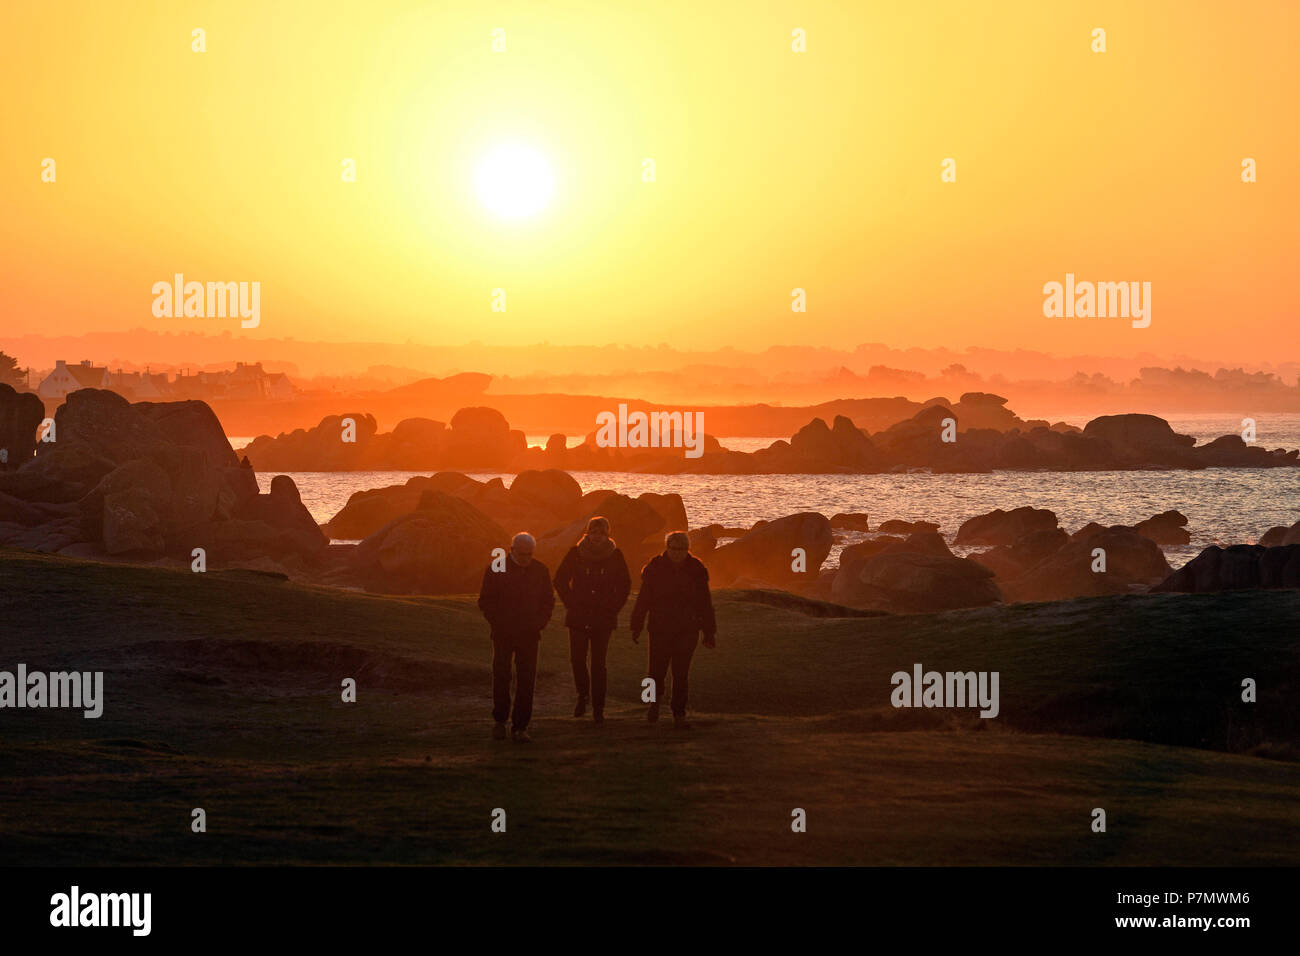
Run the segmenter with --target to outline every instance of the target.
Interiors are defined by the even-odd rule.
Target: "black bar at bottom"
[[[444,946],[455,929],[489,941],[492,934],[525,935],[535,944],[586,947],[595,926],[613,949],[619,941],[730,942],[783,930],[820,935],[842,929],[865,942],[876,927],[906,928],[928,943],[938,939],[981,941],[1107,936],[1149,941],[1197,936],[1228,944],[1262,932],[1270,938],[1290,925],[1295,869],[1075,868],[786,869],[546,868],[533,869],[320,867],[316,868],[9,868],[1,871],[0,918],[6,940],[71,938],[91,946],[111,939],[209,943],[220,940],[338,944],[349,939],[376,941],[376,933],[401,933]],[[117,926],[70,925],[101,920]],[[148,893],[147,936],[144,902]]]

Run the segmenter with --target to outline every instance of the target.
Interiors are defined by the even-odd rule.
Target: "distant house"
[[[295,396],[298,390],[284,373],[274,373],[267,376],[267,397],[274,400],[291,399]]]
[[[71,391],[88,387],[111,389],[132,401],[241,399],[246,400],[284,400],[294,398],[299,391],[284,373],[267,374],[260,363],[237,363],[234,370],[202,371],[192,374],[178,373],[170,383],[165,373],[111,371],[106,368],[93,366],[88,359],[77,365],[68,365],[60,359],[54,370],[40,384],[38,392],[43,399],[62,399]]]
[[[172,390],[165,374],[141,373],[137,372],[125,373],[120,370],[110,374],[108,387],[133,401],[151,401],[171,396]]]
[[[141,376],[141,383],[137,391],[138,400],[149,400],[170,397],[172,393],[172,389],[165,373],[146,373]]]
[[[224,377],[225,397],[233,399],[262,399],[267,397],[266,376],[260,362],[252,364],[237,362],[234,371],[221,373]]]
[[[276,400],[293,398],[298,391],[284,373],[267,374],[260,362],[250,363],[237,362],[234,370],[215,373],[199,373],[212,375],[209,385],[215,395],[229,399]]]
[[[39,385],[38,394],[44,399],[63,399],[71,392],[84,388],[109,388],[111,377],[107,368],[93,366],[90,360],[84,360],[78,365],[68,365],[65,360],[58,360],[54,369]]]

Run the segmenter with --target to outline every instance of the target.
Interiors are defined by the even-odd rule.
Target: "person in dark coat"
[[[716,647],[716,623],[708,582],[708,570],[701,561],[689,553],[689,538],[685,532],[672,532],[665,539],[665,551],[648,562],[642,571],[641,585],[631,617],[633,640],[637,643],[648,616],[649,622],[648,675],[653,681],[655,699],[650,705],[647,719],[652,722],[658,720],[660,700],[666,676],[670,668],[673,676],[671,707],[676,728],[688,728],[685,718],[690,664],[702,630],[705,648]]]
[[[555,589],[566,608],[565,624],[570,634],[570,657],[577,697],[573,716],[582,717],[590,701],[594,722],[602,724],[607,682],[606,657],[610,637],[617,624],[618,614],[628,599],[631,583],[626,560],[609,533],[609,520],[597,515],[588,522],[586,534],[563,558],[554,578]]]
[[[549,622],[554,608],[554,598],[548,568],[533,557],[536,540],[526,532],[514,536],[509,553],[501,560],[494,560],[484,572],[478,604],[491,626],[494,739],[506,739],[506,718],[511,719],[511,737],[518,742],[530,742],[527,729],[531,716],[541,632]],[[516,686],[512,711],[510,697],[512,658],[514,662]]]

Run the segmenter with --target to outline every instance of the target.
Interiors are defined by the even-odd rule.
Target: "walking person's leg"
[[[509,642],[498,636],[493,636],[492,674],[493,718],[495,723],[493,735],[501,740],[505,735],[505,724],[510,714],[511,668],[512,648]]]
[[[689,683],[689,671],[693,655],[698,642],[698,632],[690,632],[673,635],[671,667],[673,678],[671,705],[675,721],[680,722],[685,718],[687,704]]]
[[[657,720],[665,688],[665,682],[672,655],[672,643],[670,634],[652,634],[648,641],[648,676],[653,680],[654,700],[650,705],[647,717],[651,722]]]
[[[594,629],[590,633],[590,641],[591,697],[593,716],[597,722],[603,720],[603,713],[606,699],[607,685],[607,673],[606,658],[612,632],[610,630]]]
[[[569,630],[570,658],[577,699],[574,712],[574,717],[581,717],[585,713],[586,705],[590,698],[591,688],[587,662],[590,631],[586,628],[572,626]]]
[[[516,689],[512,719],[512,731],[516,738],[527,740],[526,730],[531,719],[540,637],[524,635],[515,642]]]

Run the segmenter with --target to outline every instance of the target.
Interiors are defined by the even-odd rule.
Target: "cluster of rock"
[[[686,511],[680,495],[645,493],[633,498],[606,489],[583,493],[577,481],[563,471],[522,471],[508,486],[498,477],[484,483],[454,471],[414,477],[403,484],[354,493],[343,509],[323,527],[335,539],[361,539],[354,549],[336,549],[342,557],[330,574],[331,583],[352,584],[383,593],[459,593],[478,590],[480,578],[495,549],[508,547],[513,533],[527,530],[537,539],[536,556],[554,571],[566,552],[582,536],[589,518],[600,513],[611,521],[611,533],[623,551],[635,580],[646,561],[663,549],[663,537],[668,531],[687,529]]]
[[[1299,452],[1249,446],[1237,435],[1224,436],[1198,448],[1193,437],[1177,434],[1164,419],[1143,414],[1109,415],[1092,420],[1081,430],[1061,424],[1020,429],[965,428],[961,413],[941,405],[931,405],[905,421],[870,436],[844,417],[837,417],[830,428],[819,418],[803,428],[788,442],[777,442],[744,458],[752,464],[748,470],[765,473],[884,472],[980,473],[996,470],[1040,470],[1063,471],[1100,470],[1197,469],[1209,467],[1267,467],[1296,466]],[[687,462],[683,470],[714,470]],[[737,471],[745,470],[741,459],[730,458]]]
[[[26,392],[20,393],[7,384],[0,383],[0,472],[15,470],[35,454],[37,430],[45,417],[43,401],[36,395]]]
[[[1300,588],[1300,542],[1267,546],[1262,544],[1207,548],[1153,590],[1164,592],[1197,593],[1245,589]]]
[[[1296,466],[1300,452],[1249,446],[1237,435],[1225,436],[1199,447],[1191,436],[1177,434],[1164,419],[1139,413],[1095,418],[1081,430],[1068,425],[1024,422],[1002,407],[1007,399],[983,393],[968,393],[956,405],[930,404],[911,417],[873,434],[857,428],[849,418],[837,415],[830,426],[816,417],[790,438],[751,453],[727,450],[711,435],[704,436],[702,456],[688,458],[680,447],[616,448],[598,446],[595,431],[575,448],[567,448],[564,435],[552,435],[545,448],[528,447],[523,432],[512,430],[502,414],[491,408],[461,408],[448,426],[428,419],[405,419],[391,433],[379,433],[374,417],[360,413],[328,417],[313,429],[257,439],[244,450],[256,470],[299,471],[360,470],[580,470],[658,473],[773,474],[921,472],[942,473],[980,473],[995,470],[1118,470]],[[349,419],[355,425],[349,441],[343,439]]]
[[[300,500],[292,479],[277,475],[268,494],[260,494],[254,472],[240,464],[212,410],[204,402],[132,403],[111,391],[84,389],[71,393],[55,413],[53,440],[36,443],[34,456],[24,458],[16,469],[0,472],[0,544],[86,557],[173,558],[189,560],[194,548],[205,548],[206,560],[215,564],[270,559],[287,566],[302,567],[320,558],[328,542]],[[9,396],[0,395],[0,409]]]
[[[990,605],[997,602],[1045,601],[1148,590],[1166,579],[1171,571],[1158,544],[1187,542],[1186,517],[1173,510],[1131,527],[1090,524],[1071,535],[1059,527],[1057,516],[1048,510],[1025,507],[1007,511],[997,510],[971,518],[959,527],[954,543],[958,546],[989,546],[964,558],[955,557],[934,523],[885,521],[878,537],[843,548],[838,569],[829,576],[828,598],[840,604],[899,612],[931,611]]]
[[[527,446],[523,432],[511,429],[501,412],[484,406],[459,409],[449,424],[423,418],[403,419],[391,432],[380,433],[374,416],[356,412],[326,417],[312,430],[300,429],[276,437],[260,436],[242,450],[256,471],[314,471],[480,469],[504,470],[522,455]]]
[[[1058,526],[1056,514],[1044,509],[1020,508],[1007,512],[996,511],[966,521],[959,529],[955,543],[966,545],[994,545],[989,550],[972,554],[970,558],[992,571],[1006,600],[1019,602],[1060,600],[1069,598],[1118,594],[1148,590],[1165,579],[1171,570],[1157,541],[1169,527],[1181,527],[1187,518],[1173,511],[1136,526],[1089,524],[1070,535]]]
[[[72,393],[54,415],[54,441],[34,440],[43,410],[12,390],[0,386],[0,436],[7,460],[0,474],[0,543],[84,557],[186,561],[200,547],[213,567],[240,565],[280,570],[320,581],[387,593],[462,593],[475,590],[494,549],[507,547],[512,533],[526,529],[537,537],[537,557],[554,568],[597,513],[606,516],[634,574],[661,548],[665,532],[689,528],[680,495],[644,493],[634,498],[605,489],[584,493],[575,478],[558,468],[524,470],[511,481],[479,481],[453,470],[414,477],[404,484],[357,492],[323,530],[358,544],[332,545],[306,509],[291,478],[278,474],[261,495],[254,470],[240,463],[210,407],[200,401],[130,403],[112,392],[86,388]],[[1188,544],[1187,517],[1172,510],[1130,526],[1090,524],[1069,535],[1051,511],[1025,507],[973,516],[957,530],[955,545],[987,549],[956,557],[934,523],[885,520],[874,538],[844,547],[838,567],[822,570],[838,531],[869,532],[868,513],[800,513],[738,529],[714,525],[689,531],[693,549],[708,565],[713,587],[780,589],[859,608],[908,613],[990,605],[1002,601],[1045,601],[1148,590],[1191,591],[1300,586],[1300,524],[1269,529],[1258,544],[1208,549],[1178,572],[1172,572],[1159,546]],[[446,453],[478,463],[521,441],[492,410],[474,409],[457,414],[450,429],[436,428]],[[360,419],[357,432],[393,446],[394,435],[376,436],[373,420]],[[852,437],[840,419],[837,429],[859,449],[867,436]],[[1176,436],[1165,450],[1197,451]],[[294,441],[323,442],[323,432],[314,429]],[[1141,435],[1163,434],[1141,426]]]
[[[1290,526],[1276,526],[1266,531],[1255,545],[1236,545],[1225,548],[1214,546],[1207,548],[1154,589],[1158,591],[1191,593],[1246,589],[1300,588],[1300,520]]]

